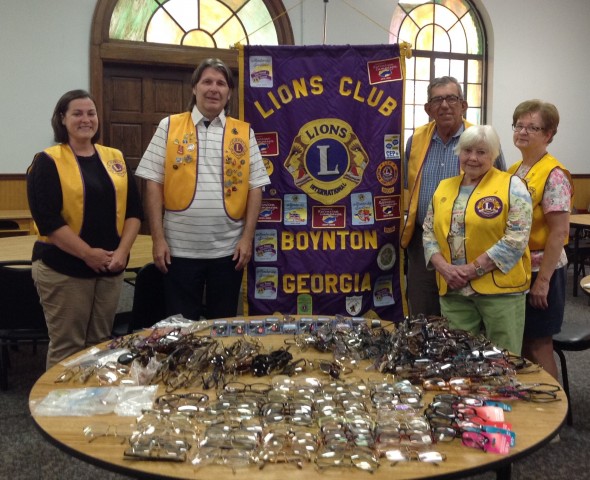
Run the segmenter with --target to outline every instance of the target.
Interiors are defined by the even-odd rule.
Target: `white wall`
[[[31,162],[35,153],[53,144],[53,134],[50,124],[51,115],[59,97],[68,90],[79,88],[89,89],[89,63],[90,29],[96,0],[61,0],[57,1],[31,0],[6,1],[0,0],[0,143],[0,173],[24,173]]]
[[[571,169],[572,173],[590,173],[590,161],[586,155],[587,136],[590,123],[590,97],[587,86],[590,75],[590,30],[587,25],[590,20],[590,2],[586,0],[567,0],[559,2],[551,0],[486,0],[485,3],[494,26],[495,38],[493,65],[494,77],[491,92],[493,96],[493,123],[500,135],[507,160],[511,163],[519,159],[519,152],[512,144],[512,133],[510,127],[515,106],[523,100],[537,98],[554,103],[560,112],[560,123],[557,134],[548,150]]]
[[[585,158],[584,139],[590,120],[590,102],[585,80],[590,77],[590,30],[586,27],[590,16],[590,2],[586,0],[475,0],[487,23],[491,63],[490,76],[491,84],[488,122],[496,127],[502,139],[503,149],[509,164],[517,160],[520,153],[512,145],[511,121],[514,108],[521,100],[539,98],[555,103],[562,117],[559,131],[549,151],[570,167],[572,173],[590,173],[590,162]],[[57,99],[66,91],[75,88],[89,88],[89,53],[90,29],[96,0],[62,0],[55,2],[36,0],[20,0],[5,6],[6,0],[0,0],[0,143],[0,173],[23,173],[36,153],[52,143],[52,133],[49,121]],[[328,44],[371,44],[388,43],[390,20],[397,2],[392,0],[329,0],[327,4],[320,0],[283,0],[292,21],[296,44],[322,44],[324,34],[324,7],[327,7],[326,36]]]

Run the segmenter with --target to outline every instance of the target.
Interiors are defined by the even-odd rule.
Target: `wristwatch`
[[[476,275],[479,277],[482,277],[486,273],[484,269],[477,261],[478,260],[474,260],[473,263],[473,264],[475,268]]]

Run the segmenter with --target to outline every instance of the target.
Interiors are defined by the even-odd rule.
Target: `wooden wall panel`
[[[0,174],[0,210],[16,210],[29,209],[26,190],[26,179],[24,174],[10,175],[4,175]]]

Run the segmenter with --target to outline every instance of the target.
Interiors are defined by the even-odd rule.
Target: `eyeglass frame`
[[[526,132],[528,135],[533,134],[540,132],[540,131],[544,131],[547,129],[544,127],[540,127],[533,125],[527,125],[529,126],[514,124],[512,126],[512,130],[516,133],[521,133],[524,128]]]
[[[442,103],[446,101],[448,106],[452,107],[457,105],[465,100],[462,97],[457,95],[452,94],[450,95],[440,96],[436,96],[429,99],[427,103],[434,107],[438,107],[442,106]]]

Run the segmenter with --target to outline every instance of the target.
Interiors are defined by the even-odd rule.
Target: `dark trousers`
[[[209,319],[231,317],[236,317],[243,271],[235,271],[236,262],[229,256],[216,259],[192,259],[172,257],[167,273],[164,277],[164,286],[166,298],[166,307],[168,315],[182,314],[186,318],[192,320],[198,320],[202,317]],[[205,292],[205,305],[203,305],[203,296]]]
[[[423,231],[421,226],[416,225],[415,231],[406,251],[408,263],[407,274],[407,298],[409,306],[410,315],[415,316],[419,314],[430,315],[440,315],[440,303],[435,271],[426,269],[422,239],[422,235]]]

